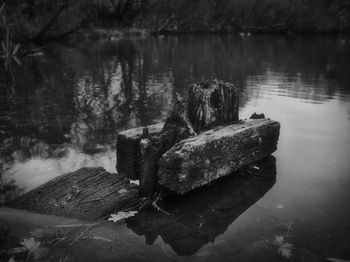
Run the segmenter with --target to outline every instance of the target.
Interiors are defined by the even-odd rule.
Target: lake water
[[[240,118],[247,118],[254,112],[262,112],[268,117],[281,123],[279,144],[273,158],[266,160],[260,169],[277,177],[266,179],[247,177],[229,178],[168,206],[171,217],[158,212],[145,212],[116,225],[110,231],[123,237],[124,241],[113,240],[111,246],[93,244],[80,246],[81,252],[76,251],[70,258],[85,261],[122,259],[132,261],[288,261],[322,261],[327,258],[350,259],[350,45],[340,42],[334,37],[236,36],[209,36],[195,35],[94,42],[86,41],[72,46],[55,44],[45,47],[42,56],[25,58],[22,66],[15,68],[14,83],[1,86],[0,111],[1,203],[5,202],[57,176],[85,166],[102,166],[110,172],[116,172],[115,140],[117,131],[160,122],[166,117],[176,91],[185,97],[189,84],[201,80],[217,78],[235,83],[240,89]],[[102,227],[101,232],[109,227]]]

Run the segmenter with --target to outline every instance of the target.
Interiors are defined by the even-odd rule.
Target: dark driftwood
[[[209,183],[217,179],[222,176],[229,174],[266,157],[273,153],[277,148],[280,126],[278,122],[267,119],[259,119],[257,120],[250,120],[221,128],[211,130],[194,137],[183,140],[174,146],[164,154],[159,161],[158,180],[160,185],[169,189],[179,194],[183,194],[193,189]]]
[[[117,162],[116,166],[118,173],[123,173],[129,178],[133,180],[139,179],[140,175],[140,143],[144,127],[139,127],[137,128],[130,129],[118,133],[117,138],[116,146]],[[163,123],[147,126],[148,131],[150,135],[159,134],[165,124]]]
[[[211,81],[207,81],[194,84],[190,87],[188,94],[188,117],[193,126],[194,130],[198,133],[202,131],[208,130],[217,126],[225,124],[230,124],[239,120],[239,90],[233,84],[226,82],[215,80]]]
[[[138,201],[138,188],[135,184],[130,184],[128,179],[118,174],[107,173],[103,168],[82,168],[74,172],[65,174],[56,178],[25,194],[19,198],[9,203],[7,206],[40,213],[52,214],[60,216],[64,216],[88,219],[97,218],[116,211],[126,209],[137,205]]]
[[[160,133],[151,135],[146,127],[143,131],[143,134],[140,143],[141,166],[140,170],[141,174],[140,179],[140,192],[142,196],[150,197],[154,194],[157,186],[156,175],[158,171],[158,162],[161,156],[167,151],[176,143],[195,134],[190,123],[187,118],[187,113],[185,104],[182,98],[177,94],[173,108],[169,113],[164,125]]]

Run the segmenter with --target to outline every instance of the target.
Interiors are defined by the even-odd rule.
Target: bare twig
[[[88,21],[91,16],[90,12],[85,18],[81,20],[81,21],[78,25],[71,29],[65,32],[59,34],[52,37],[50,38],[54,39],[63,38],[69,35],[74,33],[83,27]]]
[[[68,7],[70,0],[66,0],[58,10],[53,16],[43,29],[41,30],[40,31],[32,40],[39,40],[43,38],[48,32],[49,30],[56,21],[57,19],[64,10]]]

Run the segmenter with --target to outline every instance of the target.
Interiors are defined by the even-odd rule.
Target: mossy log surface
[[[74,172],[65,174],[54,179],[25,194],[7,205],[8,207],[23,209],[34,212],[86,219],[91,219],[101,217],[112,212],[129,208],[138,204],[138,186],[131,184],[123,175],[110,173],[101,168],[82,168]]]
[[[193,189],[209,183],[221,177],[229,174],[266,157],[273,153],[277,148],[280,126],[279,122],[267,119],[259,119],[257,120],[250,120],[232,125],[207,131],[197,136],[182,140],[165,153],[159,160],[158,179],[160,185],[173,191],[179,194],[183,194]]]

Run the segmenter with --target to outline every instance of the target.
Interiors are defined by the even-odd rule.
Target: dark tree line
[[[266,0],[262,1],[258,0],[194,0],[188,1],[184,0],[168,1],[154,0],[142,15],[141,23],[145,21],[152,24],[153,27],[162,26],[171,30],[178,31],[201,31],[205,32],[210,31],[228,32],[243,31],[292,31],[297,32],[322,31],[326,32],[333,31],[344,31],[349,29],[350,23],[350,1],[344,0]],[[167,23],[166,27],[161,23]]]
[[[50,39],[59,39],[69,35],[81,29],[102,28],[108,28],[135,27],[144,28],[151,32],[156,33],[219,32],[228,33],[245,31],[254,32],[336,32],[350,30],[350,1],[344,0],[208,0],[122,0],[2,0],[0,7],[5,4],[6,21],[13,29],[14,36],[23,39],[35,40]]]

